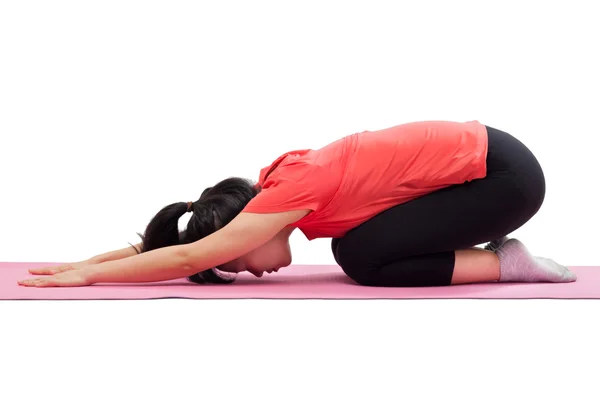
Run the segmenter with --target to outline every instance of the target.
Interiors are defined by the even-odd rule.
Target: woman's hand
[[[50,276],[28,279],[18,281],[18,284],[22,286],[35,287],[64,287],[87,286],[92,283],[85,272],[80,269],[75,269],[64,272],[54,274]]]
[[[53,275],[58,274],[64,272],[75,270],[80,270],[87,266],[94,265],[96,264],[88,260],[86,261],[69,263],[57,266],[29,269],[29,273],[33,275]]]

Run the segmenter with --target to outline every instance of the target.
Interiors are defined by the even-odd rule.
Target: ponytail
[[[136,233],[142,240],[141,249],[141,253],[145,252],[164,247],[181,244],[180,239],[180,234],[178,228],[178,221],[187,211],[187,203],[174,203],[163,208],[155,215],[147,226],[144,234]],[[133,244],[129,243],[139,255],[140,252]]]
[[[181,244],[178,226],[178,221],[187,211],[187,203],[183,202],[179,202],[167,206],[158,212],[148,225],[142,238],[142,252],[152,251],[159,248]]]

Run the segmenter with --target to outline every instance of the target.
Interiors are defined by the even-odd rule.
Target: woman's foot
[[[571,282],[576,281],[577,277],[565,267],[550,259],[532,256],[523,243],[516,239],[507,239],[493,251],[497,254],[500,261],[500,282]]]

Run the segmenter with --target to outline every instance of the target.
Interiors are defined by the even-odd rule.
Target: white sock
[[[495,251],[500,261],[500,282],[571,282],[576,281],[577,277],[565,267],[550,259],[532,256],[523,243],[516,239],[508,239]]]

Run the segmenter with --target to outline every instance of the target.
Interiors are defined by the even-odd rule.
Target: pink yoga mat
[[[147,299],[170,298],[213,299],[370,299],[423,299],[446,298],[516,299],[531,298],[576,299],[600,299],[600,267],[571,267],[578,277],[577,282],[560,284],[525,284],[521,283],[501,284],[495,283],[462,285],[443,287],[411,288],[380,288],[359,286],[345,276],[338,266],[326,265],[321,266],[313,265],[308,266],[296,265],[285,268],[276,273],[257,278],[247,273],[241,273],[235,283],[227,285],[199,285],[190,283],[183,279],[149,284],[102,284],[86,287],[64,288],[34,288],[18,286],[16,282],[29,276],[28,268],[57,265],[57,263],[5,263],[0,263],[0,300],[34,299],[43,300],[76,299]]]

